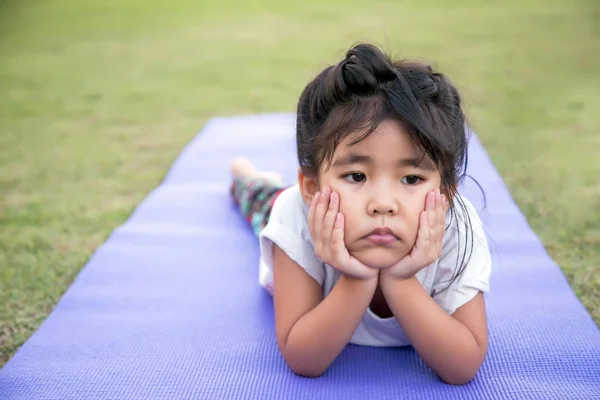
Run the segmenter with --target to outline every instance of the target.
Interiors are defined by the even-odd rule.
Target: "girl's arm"
[[[365,312],[375,292],[378,277],[363,279],[351,278],[343,273],[327,297],[323,299],[321,287],[296,263],[287,256],[278,246],[274,244],[274,290],[273,294],[274,300],[276,337],[280,351],[289,367],[298,375],[313,377],[322,375],[347,344]]]
[[[407,279],[382,278],[380,282],[384,296],[396,319],[410,340],[414,348],[428,366],[436,372],[448,384],[465,384],[473,378],[483,362],[488,349],[488,336],[486,314],[482,292],[477,295],[470,301],[458,309],[454,314],[450,315],[437,304],[424,289],[416,278],[412,277]]]

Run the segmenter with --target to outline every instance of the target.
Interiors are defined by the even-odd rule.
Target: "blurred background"
[[[94,2],[81,0],[0,1],[0,367],[47,316],[92,253],[162,179],[173,160],[210,117],[217,116],[294,110],[301,88],[324,66],[339,60],[349,46],[360,41],[374,42],[392,55],[427,60],[448,74],[462,91],[468,116],[524,214],[595,320],[600,323],[600,4],[595,0],[394,0],[213,1],[203,0],[106,0]]]

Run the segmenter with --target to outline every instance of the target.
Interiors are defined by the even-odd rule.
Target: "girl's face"
[[[374,268],[383,268],[393,265],[410,253],[416,241],[418,228],[419,214],[424,210],[426,195],[432,190],[441,188],[441,176],[434,164],[420,149],[413,144],[403,127],[395,121],[386,120],[370,136],[356,144],[350,145],[361,133],[351,134],[340,143],[335,151],[329,167],[323,166],[318,178],[320,191],[327,186],[340,195],[340,211],[345,217],[344,238],[349,253],[364,264]]]

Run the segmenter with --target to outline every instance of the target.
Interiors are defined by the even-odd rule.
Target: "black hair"
[[[317,177],[321,168],[329,168],[336,146],[351,133],[364,132],[353,144],[365,139],[385,120],[394,120],[401,124],[412,140],[437,167],[441,176],[441,190],[450,202],[451,217],[456,218],[456,207],[460,207],[466,228],[465,249],[470,247],[472,253],[473,237],[469,215],[460,196],[456,196],[459,184],[466,175],[468,156],[468,138],[461,98],[456,88],[446,76],[425,63],[411,60],[393,60],[372,44],[358,44],[348,50],[344,59],[337,64],[329,66],[322,71],[305,87],[299,99],[297,110],[296,133],[297,157],[302,173],[307,176]],[[458,251],[459,257],[457,269],[450,284],[464,271],[471,253]]]

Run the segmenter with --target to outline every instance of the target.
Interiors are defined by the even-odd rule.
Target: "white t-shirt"
[[[473,298],[479,291],[488,292],[491,269],[491,258],[483,228],[479,216],[471,203],[463,197],[463,201],[472,226],[472,236],[467,234],[464,222],[464,213],[459,206],[453,219],[448,212],[447,222],[452,224],[445,232],[442,255],[438,260],[418,272],[416,277],[423,287],[444,310],[450,314]],[[282,192],[274,203],[269,222],[259,236],[260,247],[259,284],[272,293],[273,283],[273,243],[275,243],[310,276],[323,288],[323,296],[328,295],[341,274],[337,270],[322,262],[315,254],[307,223],[308,207],[303,201],[298,185],[294,185]],[[394,317],[381,319],[368,308],[351,338],[350,343],[371,346],[403,346],[411,344]],[[461,264],[466,250],[467,257],[472,249],[469,261],[461,275],[443,292]]]

